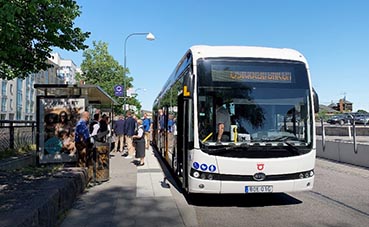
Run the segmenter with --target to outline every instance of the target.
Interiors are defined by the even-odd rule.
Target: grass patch
[[[61,169],[64,165],[62,164],[49,164],[51,165],[34,166],[30,166],[17,170],[13,170],[16,172],[26,176],[38,177],[45,176],[49,176],[55,173]]]
[[[12,149],[8,148],[2,151],[0,151],[0,160],[7,159],[7,158],[23,156],[26,154],[31,153],[36,151],[36,146],[35,144],[31,144],[29,145],[23,146],[17,149]]]

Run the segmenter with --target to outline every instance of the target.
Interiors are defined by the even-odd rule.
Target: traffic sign
[[[115,96],[119,96],[119,97],[123,96],[124,92],[123,94],[124,90],[124,87],[121,85],[116,85],[115,84],[114,89]]]

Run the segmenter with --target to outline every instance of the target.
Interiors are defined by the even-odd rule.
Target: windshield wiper
[[[297,140],[299,139],[294,136],[278,136],[280,137],[276,137],[271,140],[274,141],[281,141],[285,142],[286,140],[290,140],[299,141]]]
[[[294,154],[299,155],[301,154],[298,148],[289,142],[285,141],[282,142],[287,145],[287,150]]]
[[[299,149],[291,143],[286,140],[298,140],[296,137],[292,136],[281,136],[279,137],[271,138],[255,140],[253,141],[264,142],[277,142],[279,143],[277,147],[281,148],[279,147],[287,148],[287,150],[293,154],[298,155],[302,154],[301,153]],[[288,146],[279,145],[280,143],[283,144],[287,145]]]

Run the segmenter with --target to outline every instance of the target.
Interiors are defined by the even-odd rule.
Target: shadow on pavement
[[[195,206],[218,207],[253,207],[277,206],[292,205],[301,204],[301,201],[287,194],[283,193],[272,193],[268,194],[247,194],[243,195],[235,194],[190,194],[185,197],[188,203]]]

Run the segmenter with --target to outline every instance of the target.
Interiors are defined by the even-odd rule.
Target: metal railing
[[[29,145],[36,144],[36,121],[18,121],[4,120],[0,120],[0,152],[1,152],[7,149],[18,149]]]
[[[348,136],[351,140],[352,137],[353,147],[354,153],[357,153],[358,151],[357,138],[357,131],[355,121],[355,117],[352,117],[353,121],[351,122],[353,123],[348,125]],[[324,122],[322,118],[320,120],[321,126],[321,130],[322,144],[323,152],[325,151],[326,145],[326,140],[325,135],[326,137],[326,132]],[[366,127],[366,124],[365,125]]]

